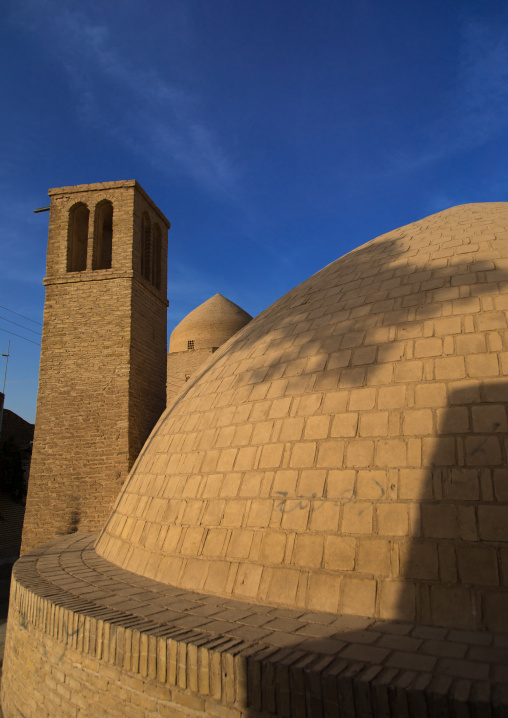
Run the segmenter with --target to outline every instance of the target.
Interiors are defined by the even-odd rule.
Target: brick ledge
[[[504,716],[508,710],[508,636],[407,624],[275,608],[210,596],[162,584],[120,568],[97,555],[94,550],[96,534],[73,534],[47,544],[22,557],[14,567],[11,601],[24,621],[66,646],[141,677],[199,696],[206,696],[238,715],[332,715],[344,710],[347,715],[411,715],[459,714]]]

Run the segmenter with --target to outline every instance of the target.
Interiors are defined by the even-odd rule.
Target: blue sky
[[[48,204],[48,187],[136,178],[172,222],[169,238],[169,331],[195,307],[219,291],[254,315],[323,266],[375,236],[454,205],[479,201],[502,201],[508,198],[508,3],[496,1],[372,0],[129,0],[4,0],[0,8],[1,185],[0,234],[0,306],[42,322],[48,214],[33,214],[33,209]],[[38,343],[39,337],[5,321],[16,321],[36,331],[41,328],[0,308],[0,354],[11,344],[5,406],[34,421],[40,347],[5,332],[16,332]],[[6,361],[0,357],[1,381]]]

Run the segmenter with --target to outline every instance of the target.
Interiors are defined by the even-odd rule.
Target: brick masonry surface
[[[384,235],[346,255],[301,284],[244,327],[198,371],[160,421],[139,458],[98,541],[97,552],[123,568],[182,588],[259,604],[414,622],[454,629],[508,632],[508,472],[507,468],[508,335],[508,207],[506,203],[458,206]]]
[[[233,718],[277,715],[306,717],[367,716],[505,716],[508,709],[508,637],[498,635],[331,614],[277,608],[206,595],[162,584],[119,568],[95,554],[93,534],[77,534],[56,540],[24,556],[14,568],[2,687],[2,705],[6,718],[67,716],[122,717],[208,715]]]
[[[240,307],[220,294],[216,294],[208,300],[189,313],[174,329],[170,338],[169,353],[188,350],[188,340],[193,341],[195,349],[209,349],[213,347],[217,348],[248,323],[253,318]]]
[[[166,364],[166,282],[158,289],[141,275],[141,217],[144,212],[162,231],[161,273],[165,278],[167,271],[167,220],[135,181],[77,186],[50,190],[51,203],[47,263],[46,290],[36,424],[22,546],[25,551],[55,536],[78,530],[98,530],[104,523],[130,468],[165,406]],[[68,271],[69,216],[76,203],[86,204],[90,212],[86,270]],[[113,204],[112,268],[93,270],[94,222],[95,209],[105,199]]]
[[[217,349],[250,321],[252,317],[237,305],[221,295],[217,294],[191,312],[176,326],[171,335],[167,363],[167,404],[169,405],[197,370]],[[192,342],[192,349],[189,351],[189,342]]]
[[[211,357],[213,353],[211,348],[189,351],[187,350],[179,352],[168,353],[167,358],[167,405],[169,406],[192,376],[195,372],[205,361]]]

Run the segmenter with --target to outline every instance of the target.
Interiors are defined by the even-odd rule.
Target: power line
[[[8,319],[1,316],[0,317],[1,320],[6,321],[24,329],[25,330],[35,334],[39,336],[43,336],[42,335],[41,333],[34,330],[32,330],[20,324]]]
[[[3,309],[7,311],[30,321],[41,326],[42,326],[42,323],[39,322],[31,319],[25,316],[7,308],[0,305],[0,309]]]
[[[0,328],[0,331],[16,336],[25,340],[38,346],[41,346],[40,343],[33,341],[23,336],[7,330]]]

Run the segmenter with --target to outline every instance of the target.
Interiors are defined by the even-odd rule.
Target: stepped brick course
[[[168,586],[121,569],[98,556],[93,549],[95,535],[77,534],[52,542],[21,559],[14,568],[5,661],[8,668],[2,679],[2,706],[6,716],[92,716],[99,718],[205,715],[232,718],[290,717],[383,716],[488,715],[495,718],[506,715],[508,704],[508,639],[491,633],[456,630],[293,609],[280,609],[201,594]]]
[[[323,269],[242,328],[195,372],[160,419],[140,453],[99,536],[80,532],[56,539],[23,556],[14,568],[2,690],[5,716],[220,716],[233,718],[347,716],[351,718],[453,716],[500,718],[508,713],[508,228],[508,203],[456,207],[377,238]],[[135,425],[149,423],[141,401],[131,412],[130,397],[151,394],[150,372],[143,373],[142,349],[150,344],[150,301],[165,301],[142,275],[115,276],[114,261],[106,282],[78,271],[75,277],[51,275],[45,319],[40,425],[49,433],[37,462],[54,450],[55,475],[37,468],[30,527],[45,519],[52,485],[56,502],[51,533],[67,532],[77,484],[72,456],[95,473],[102,449],[115,461],[134,456],[142,441]],[[70,315],[81,312],[70,284],[78,285],[89,311],[81,335],[85,359],[100,356],[92,371],[80,363],[78,333],[61,313],[55,286],[69,299]],[[95,305],[106,307],[104,285],[113,287],[119,305],[110,305],[112,346],[92,323]],[[66,253],[50,230],[49,266],[65,267]],[[100,443],[88,408],[105,400],[111,383],[115,390],[104,404]],[[52,407],[46,387],[57,388],[57,371],[66,385],[65,399]],[[129,361],[122,354],[125,326],[133,327]],[[70,427],[79,427],[78,441],[70,442]],[[101,352],[88,352],[97,336]],[[142,247],[134,232],[133,256]],[[79,453],[92,436],[89,454]],[[65,196],[66,213],[74,200]]]
[[[504,570],[508,522],[505,483],[507,458],[507,401],[508,205],[494,204],[457,207],[382,236],[338,260],[286,295],[236,334],[190,382],[178,401],[161,419],[124,488],[96,548],[101,555],[126,568],[185,588],[259,603],[406,620],[466,629],[508,630],[508,578]]]

